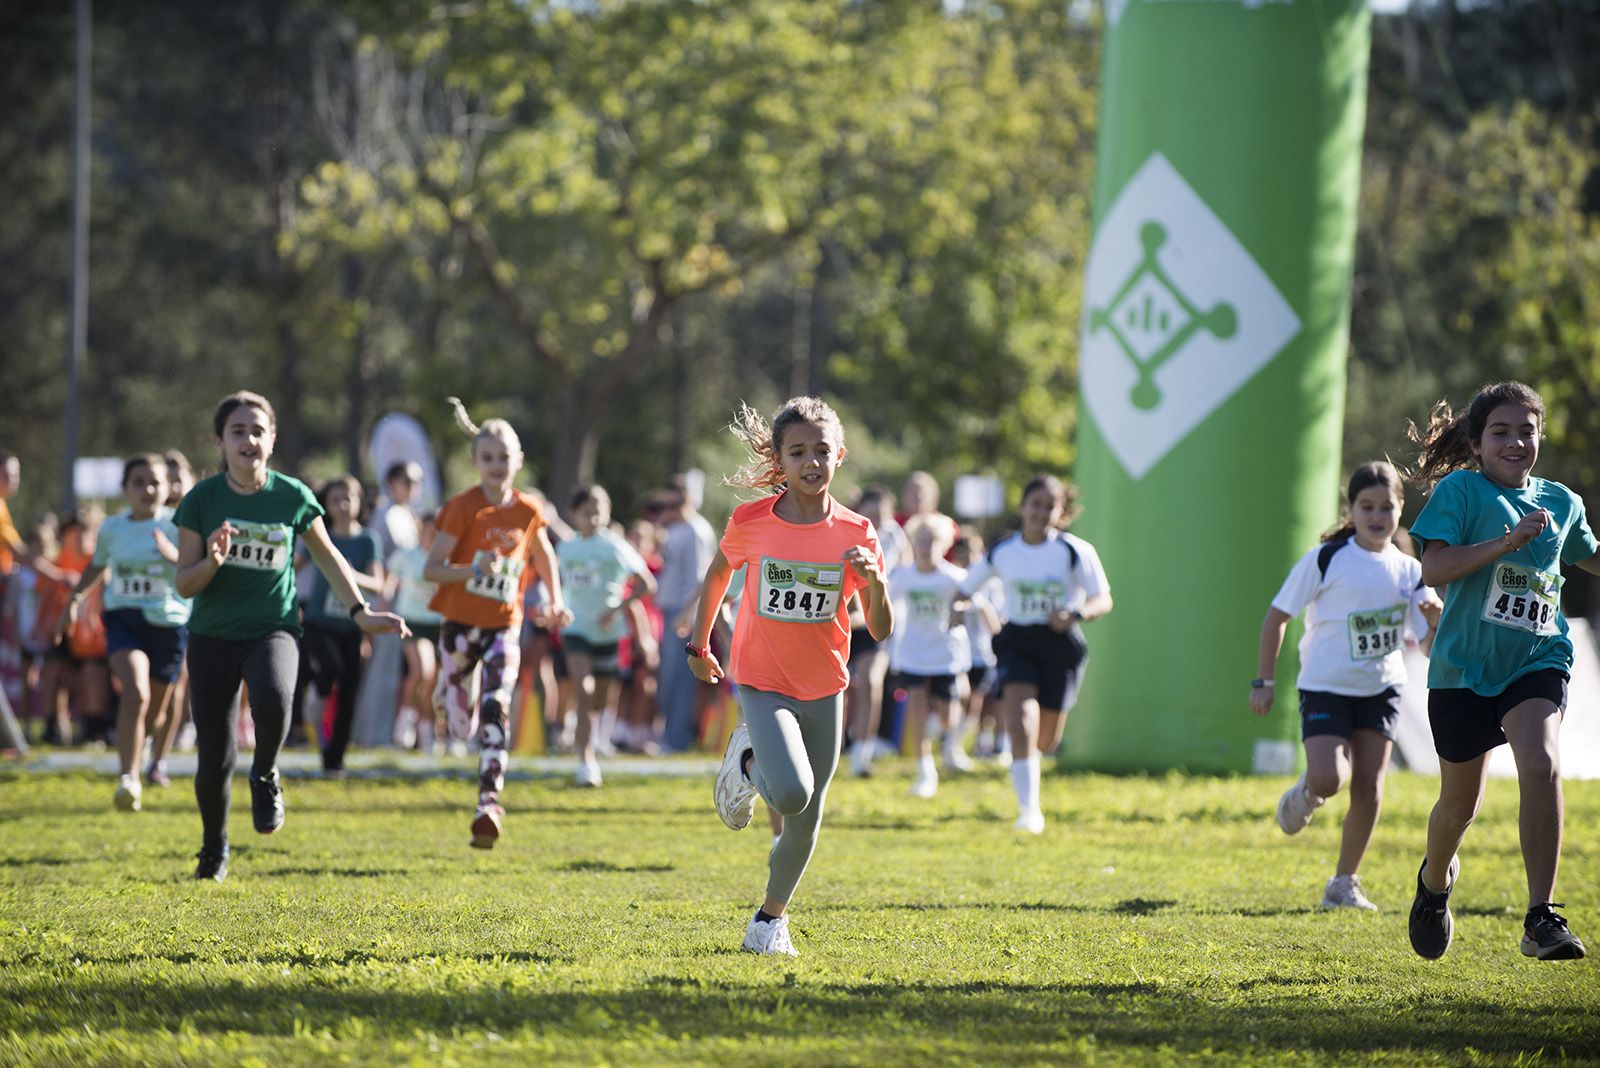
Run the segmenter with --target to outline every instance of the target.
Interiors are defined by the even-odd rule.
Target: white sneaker
[[[733,830],[741,830],[751,822],[755,806],[756,790],[744,773],[742,766],[744,754],[751,749],[747,727],[741,722],[730,736],[714,787],[714,803],[719,816],[726,826]]]
[[[579,763],[576,774],[577,785],[581,787],[600,787],[602,783],[601,769],[596,761],[590,760]]]
[[[919,762],[918,774],[910,789],[910,793],[916,797],[926,799],[934,797],[937,793],[939,781],[937,772],[931,757]]]
[[[1014,825],[1014,829],[1035,835],[1042,834],[1045,828],[1045,818],[1041,809],[1033,808],[1020,814]]]
[[[873,774],[871,766],[873,751],[873,747],[870,743],[858,742],[852,746],[851,757],[851,766],[852,774],[857,777],[869,777]]]
[[[974,761],[961,746],[957,745],[945,746],[942,753],[942,761],[944,768],[948,771],[964,773],[972,770],[975,766]]]
[[[141,799],[142,791],[140,781],[133,775],[122,775],[119,780],[119,785],[114,797],[114,804],[117,809],[124,812],[137,812],[141,810]]]
[[[750,953],[799,956],[789,936],[787,915],[777,917],[769,921],[759,921],[753,916],[747,927],[742,943],[742,949]]]
[[[1306,777],[1303,772],[1300,777],[1281,797],[1277,807],[1277,822],[1285,834],[1292,835],[1296,834],[1310,823],[1316,810],[1326,801],[1310,793],[1306,785]]]
[[[1328,880],[1321,904],[1322,908],[1352,908],[1378,912],[1378,908],[1365,894],[1358,875],[1336,875]]]

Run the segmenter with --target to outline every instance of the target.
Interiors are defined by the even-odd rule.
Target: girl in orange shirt
[[[429,606],[441,615],[438,682],[434,695],[436,712],[444,718],[453,737],[463,741],[476,731],[480,752],[479,798],[471,826],[471,846],[492,849],[503,828],[504,810],[500,803],[506,765],[511,697],[520,666],[521,606],[525,587],[535,572],[551,591],[545,625],[559,627],[572,618],[564,607],[555,557],[545,529],[546,517],[535,498],[514,488],[512,482],[524,459],[517,434],[506,420],[489,419],[480,427],[471,421],[460,401],[452,397],[457,425],[473,437],[472,457],[481,484],[450,498],[438,512],[436,533],[422,576],[439,587]]]
[[[770,853],[766,900],[747,926],[742,948],[753,953],[796,955],[788,930],[786,908],[814,850],[825,798],[839,758],[850,639],[849,601],[859,595],[871,635],[882,642],[892,632],[893,620],[878,537],[869,520],[837,503],[828,490],[845,453],[843,428],[835,412],[817,397],[796,397],[785,403],[768,426],[758,413],[743,404],[732,429],[750,451],[752,463],[728,480],[730,484],[768,491],[770,495],[736,508],[704,581],[695,627],[686,650],[692,672],[705,683],[717,683],[726,674],[707,644],[735,569],[746,566],[745,583],[731,646],[729,675],[737,685],[744,721],[731,735],[713,793],[718,815],[733,830],[749,824],[757,793],[784,818],[783,830]]]

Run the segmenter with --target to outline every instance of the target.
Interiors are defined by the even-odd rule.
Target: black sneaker
[[[228,873],[227,864],[229,848],[225,845],[215,849],[203,847],[197,855],[198,861],[194,876],[195,880],[212,880],[219,883],[225,880]]]
[[[1544,960],[1582,959],[1587,951],[1580,939],[1568,929],[1566,920],[1554,910],[1566,907],[1559,903],[1547,903],[1528,910],[1525,920],[1525,932],[1521,942],[1521,951],[1524,955]]]
[[[282,791],[278,771],[274,769],[265,776],[250,775],[249,780],[252,797],[252,813],[255,831],[262,834],[272,834],[284,824],[285,812]]]
[[[1426,865],[1426,859],[1418,872],[1416,893],[1409,916],[1409,934],[1412,947],[1417,954],[1427,959],[1439,959],[1449,949],[1453,934],[1453,918],[1448,906],[1448,899],[1453,888],[1458,869],[1458,863],[1453,858],[1449,873],[1449,884],[1443,892],[1436,893],[1428,889],[1421,877]]]

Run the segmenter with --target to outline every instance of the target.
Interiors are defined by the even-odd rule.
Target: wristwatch
[[[685,652],[692,658],[704,659],[710,656],[709,646],[702,648],[694,646],[692,643],[685,643]]]
[[[1275,680],[1261,677],[1251,679],[1250,685],[1252,689],[1272,688],[1275,687]]]

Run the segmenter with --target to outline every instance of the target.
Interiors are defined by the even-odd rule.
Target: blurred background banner
[[[1113,770],[1289,771],[1298,758],[1292,663],[1285,663],[1278,707],[1266,720],[1249,715],[1246,702],[1260,620],[1286,571],[1336,516],[1352,272],[1371,18],[1361,0],[1283,4],[1130,0],[1107,8],[1092,242],[1084,282],[1078,475],[1086,506],[1076,530],[1097,546],[1111,580],[1117,609],[1089,630],[1092,666],[1062,752],[1065,765]],[[1158,650],[1162,670],[1148,668]]]

